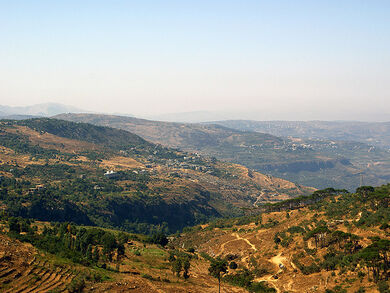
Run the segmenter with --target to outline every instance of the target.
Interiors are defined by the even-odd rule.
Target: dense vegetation
[[[209,191],[201,186],[175,186],[174,179],[180,180],[181,174],[172,172],[169,179],[164,178],[159,174],[136,168],[117,172],[116,177],[112,179],[103,176],[105,170],[100,166],[100,162],[113,156],[134,157],[147,164],[168,166],[172,164],[192,170],[197,170],[221,178],[232,176],[215,166],[215,159],[207,159],[149,143],[137,136],[125,131],[82,123],[76,123],[52,119],[42,118],[18,121],[1,121],[0,126],[1,146],[13,150],[16,154],[27,155],[32,163],[25,166],[19,165],[15,159],[0,163],[0,197],[9,215],[47,221],[72,221],[78,224],[118,228],[126,231],[152,234],[159,231],[174,232],[186,226],[193,225],[221,215],[221,212],[209,203],[217,199],[222,195]],[[26,127],[43,135],[47,133],[58,136],[54,142],[43,147],[32,141],[19,127]],[[82,150],[73,151],[64,147],[61,137],[95,144]],[[232,214],[237,213],[237,209],[223,208],[226,204],[221,201],[217,208],[222,208]],[[80,161],[79,156],[85,156],[89,161]],[[39,160],[46,162],[42,164]]]
[[[194,203],[180,202],[168,203],[162,197],[151,195],[146,191],[140,191],[126,196],[122,196],[123,189],[112,181],[101,176],[97,181],[90,178],[69,180],[59,185],[55,184],[47,184],[41,189],[31,188],[33,184],[26,180],[20,181],[15,179],[3,177],[0,182],[0,198],[7,207],[7,211],[10,215],[47,221],[72,221],[77,224],[94,225],[105,227],[116,227],[129,232],[135,232],[147,234],[151,234],[161,231],[168,232],[169,230],[173,232],[186,226],[195,224],[205,220],[209,217],[219,215],[215,210],[209,210],[194,206]],[[49,169],[47,174],[51,177],[56,176],[52,166],[44,167],[39,170],[44,174]],[[207,194],[199,190],[198,201],[207,200]],[[62,171],[56,178],[66,176]],[[30,172],[24,169],[19,172]],[[147,180],[144,176],[140,181]]]
[[[88,266],[94,264],[103,263],[108,261],[112,261],[114,254],[118,260],[124,253],[124,244],[129,240],[129,235],[125,233],[121,233],[117,235],[99,228],[81,228],[67,222],[53,224],[52,227],[44,226],[44,230],[38,233],[37,228],[30,220],[10,217],[8,221],[10,235],[22,241],[30,243],[40,249],[64,258],[68,258],[74,262],[83,264]]]

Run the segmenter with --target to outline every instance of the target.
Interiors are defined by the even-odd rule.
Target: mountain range
[[[361,184],[379,185],[384,184],[390,179],[390,161],[389,150],[360,142],[311,138],[278,137],[270,134],[253,131],[233,129],[216,123],[205,124],[164,122],[110,115],[82,114],[63,114],[54,117],[61,119],[123,129],[139,135],[149,141],[171,147],[178,148],[185,151],[196,152],[226,161],[243,165],[251,169],[278,177],[304,185],[319,188],[333,187],[353,190]]]
[[[271,134],[277,136],[315,139],[319,139],[343,141],[352,141],[364,143],[387,149],[390,149],[390,122],[370,122],[348,121],[264,121],[242,120],[227,120],[211,122],[231,128],[246,131],[252,131]]]
[[[32,217],[48,221],[72,221],[79,224],[121,228],[145,233],[151,229],[162,226],[172,231],[216,217],[238,215],[243,214],[243,209],[250,209],[261,203],[280,200],[307,194],[316,189],[298,185],[282,179],[258,173],[240,165],[222,162],[209,157],[176,150],[151,143],[137,135],[124,130],[47,118],[38,118],[25,120],[0,120],[0,178],[9,178],[9,185],[21,184],[19,193],[9,192],[3,199],[3,203],[10,208],[9,212],[15,216]],[[29,197],[30,192],[34,193],[34,197]]]
[[[15,118],[24,118],[24,119],[33,117],[34,116],[42,116],[46,117],[55,115],[63,113],[73,113],[88,112],[72,106],[55,103],[42,103],[44,104],[39,104],[28,106],[8,106],[0,105],[0,117]]]
[[[20,292],[180,292],[213,293],[221,287],[222,292],[322,292],[333,293],[356,292],[387,292],[389,288],[389,184],[377,187],[361,186],[354,192],[331,188],[317,190],[276,177],[269,173],[280,173],[284,176],[307,176],[324,182],[341,184],[336,175],[347,185],[362,174],[376,181],[389,170],[387,151],[366,143],[308,138],[280,137],[265,133],[239,130],[216,124],[193,124],[160,122],[111,115],[63,114],[55,117],[66,119],[40,118],[17,120],[0,120],[0,274],[0,292]],[[268,174],[259,173],[256,169],[267,169]],[[364,166],[375,160],[381,163]]]

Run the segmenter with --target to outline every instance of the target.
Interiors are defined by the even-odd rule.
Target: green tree
[[[238,267],[237,263],[233,261],[229,264],[229,268],[232,269],[237,269]]]
[[[356,189],[356,193],[362,197],[363,199],[367,199],[368,195],[373,192],[375,191],[374,187],[370,186],[361,186]]]
[[[95,247],[95,248],[93,252],[93,260],[96,262],[100,261],[99,260],[99,251],[98,247]]]
[[[11,217],[8,222],[9,227],[9,231],[12,232],[20,233],[20,225],[17,218]]]
[[[180,277],[180,274],[183,268],[182,263],[182,262],[179,258],[175,260],[172,265],[172,270],[175,274],[176,272],[177,277]]]
[[[188,258],[186,258],[183,263],[183,271],[184,269],[183,277],[186,279],[190,278],[189,277],[190,261],[189,262]]]
[[[209,268],[208,267],[209,273],[210,275],[218,279],[218,292],[220,293],[220,285],[222,274],[226,273],[227,271],[227,262],[225,259],[217,258],[216,259],[212,261]]]
[[[86,258],[91,261],[93,260],[92,246],[90,243],[87,248],[86,254]]]

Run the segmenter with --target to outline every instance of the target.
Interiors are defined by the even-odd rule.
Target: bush
[[[300,233],[302,234],[305,233],[305,229],[303,227],[297,226],[292,226],[286,230],[291,234]]]
[[[148,274],[142,274],[141,277],[146,279],[154,281],[155,279],[155,278]]]
[[[73,279],[68,286],[68,288],[67,288],[70,293],[77,293],[82,292],[85,286],[85,280],[84,276],[78,276]]]
[[[388,282],[384,281],[380,281],[378,284],[378,289],[380,293],[390,293],[389,286]]]
[[[163,247],[167,245],[168,244],[168,240],[165,234],[161,232],[154,234],[153,236],[148,239],[148,242],[155,244],[157,244],[163,246]]]
[[[195,253],[195,249],[192,247],[190,248],[189,249],[188,247],[187,252],[191,253]]]

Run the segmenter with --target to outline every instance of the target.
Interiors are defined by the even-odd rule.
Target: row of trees
[[[8,220],[10,235],[17,238],[22,241],[28,242],[41,249],[56,255],[70,259],[75,262],[81,263],[85,265],[97,264],[99,260],[108,261],[112,261],[114,254],[118,261],[124,253],[124,245],[128,240],[129,236],[125,233],[121,233],[116,236],[112,233],[98,228],[79,228],[69,223],[57,223],[50,227],[45,226],[42,233],[38,233],[36,227],[29,221],[24,219],[12,217]]]

